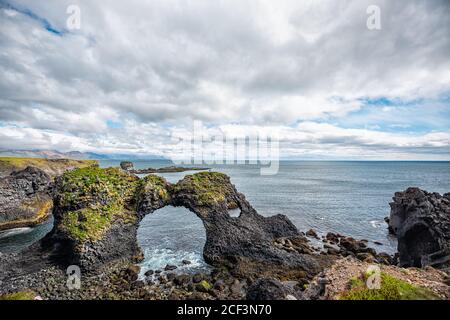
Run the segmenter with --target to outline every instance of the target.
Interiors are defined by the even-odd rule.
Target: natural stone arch
[[[213,266],[227,269],[235,275],[251,278],[288,275],[292,278],[310,278],[332,262],[333,257],[301,252],[303,247],[307,247],[306,240],[286,216],[280,215],[269,217],[260,216],[224,174],[215,172],[202,172],[187,176],[176,184],[170,184],[162,177],[150,175],[142,179],[117,168],[84,168],[68,172],[58,179],[55,186],[54,209],[55,224],[51,233],[38,244],[29,250],[25,255],[39,256],[48,263],[57,263],[65,266],[74,264],[80,266],[84,273],[97,273],[112,263],[123,261],[137,262],[144,258],[137,242],[137,227],[144,216],[168,205],[187,208],[201,219],[205,228],[206,240],[203,255],[206,262]],[[276,242],[281,239],[287,239],[296,245],[298,251],[281,247]],[[231,217],[227,211],[232,208],[238,208],[242,211],[239,217]]]
[[[141,275],[148,271],[165,270],[167,266],[176,266],[176,274],[187,273],[207,272],[212,269],[204,260],[203,255],[203,251],[206,241],[206,232],[202,221],[194,214],[184,207],[175,207],[169,205],[155,211],[151,214],[146,215],[140,222],[137,231],[137,238],[138,244],[144,255],[144,260],[140,263]]]

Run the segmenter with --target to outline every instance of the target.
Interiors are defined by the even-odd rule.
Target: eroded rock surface
[[[450,267],[450,194],[441,195],[437,193],[431,193],[415,188],[410,188],[403,192],[397,192],[393,198],[389,220],[389,231],[397,236],[398,242],[399,262],[401,266],[413,266],[417,267],[432,266],[440,268],[446,268]]]
[[[52,201],[50,195],[52,178],[42,170],[34,167],[27,167],[26,169],[15,172],[8,176],[0,178],[0,230],[32,225],[43,221],[48,215],[52,206]]]

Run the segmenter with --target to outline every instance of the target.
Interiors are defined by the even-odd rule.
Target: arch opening
[[[142,279],[147,271],[151,271],[163,274],[167,272],[180,273],[192,273],[209,271],[210,267],[204,260],[203,255],[203,250],[206,240],[206,233],[202,221],[194,213],[183,207],[166,206],[151,213],[146,215],[140,223],[137,232],[137,237],[138,243],[144,253],[144,260],[140,263],[141,269],[140,274]],[[175,266],[177,269],[169,270],[165,270],[167,266]]]
[[[405,246],[408,250],[411,261],[413,267],[422,267],[422,256],[430,254],[439,250],[439,244],[433,236],[430,231],[426,226],[421,224],[418,224],[413,227],[406,233],[404,238]]]

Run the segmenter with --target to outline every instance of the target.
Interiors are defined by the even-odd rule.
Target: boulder
[[[122,161],[120,164],[121,169],[126,170],[124,171],[129,171],[134,170],[134,164],[132,162],[128,161]]]

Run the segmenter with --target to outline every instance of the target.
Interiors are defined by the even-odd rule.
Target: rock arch
[[[203,253],[205,261],[212,266],[226,269],[238,276],[254,278],[266,276],[279,276],[289,274],[290,278],[310,278],[322,270],[332,262],[333,258],[317,254],[311,254],[310,250],[302,251],[307,245],[307,241],[285,215],[266,217],[259,215],[242,194],[238,192],[227,175],[216,172],[202,172],[187,176],[175,184],[168,183],[164,178],[154,175],[150,175],[142,179],[117,168],[84,168],[71,171],[58,178],[55,185],[54,208],[55,225],[51,233],[39,243],[24,254],[39,256],[48,263],[58,263],[66,266],[74,264],[80,266],[85,273],[100,273],[105,266],[122,261],[138,261],[144,257],[137,243],[137,230],[140,222],[144,216],[166,206],[185,207],[195,214],[202,220],[206,233],[206,241]],[[280,240],[288,239],[297,246],[288,248],[279,245]],[[228,214],[229,209],[240,209],[241,213],[238,217],[233,217]]]

